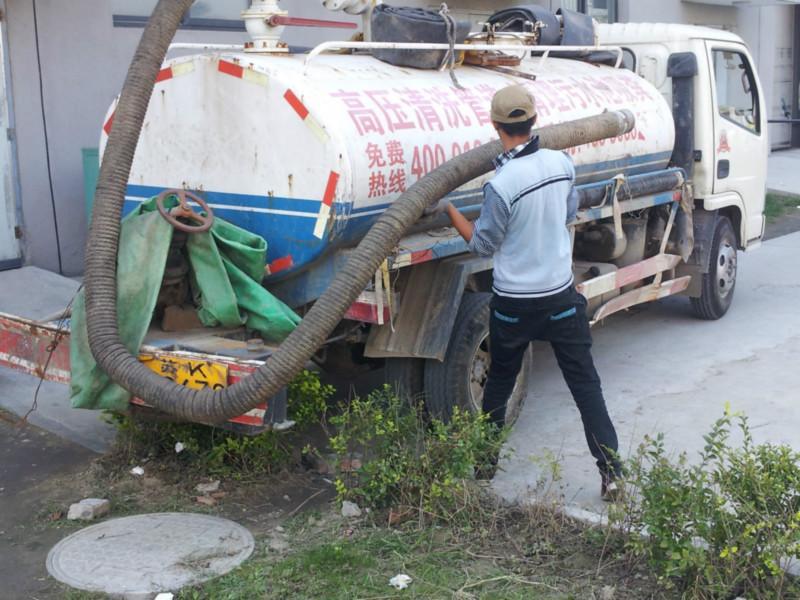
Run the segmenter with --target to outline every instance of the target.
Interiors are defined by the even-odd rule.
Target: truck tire
[[[384,375],[386,383],[390,385],[398,394],[402,398],[413,402],[422,397],[424,389],[424,374],[425,360],[420,358],[402,357],[404,358],[385,358]]]
[[[458,311],[444,361],[427,360],[424,372],[424,388],[426,405],[431,416],[447,420],[451,415],[455,406],[472,411],[478,411],[482,408],[483,390],[489,370],[489,330],[491,293],[465,293]],[[527,385],[531,370],[530,349],[523,360],[523,366],[507,406],[506,423],[511,426],[519,416],[527,391]]]
[[[731,305],[735,289],[737,270],[737,242],[736,235],[730,220],[726,217],[720,217],[715,226],[711,249],[709,269],[702,277],[700,297],[690,299],[694,313],[698,318],[706,320],[718,320],[726,314]]]

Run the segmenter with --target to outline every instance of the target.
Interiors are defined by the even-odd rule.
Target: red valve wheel
[[[208,231],[213,225],[214,218],[213,211],[205,201],[194,193],[181,189],[168,189],[160,193],[156,199],[157,208],[162,217],[176,229],[188,233],[200,233]],[[179,205],[170,210],[165,209],[164,202],[170,196],[177,196],[179,200]],[[189,201],[197,204],[204,211],[205,215],[196,212],[190,207]],[[180,221],[181,218],[199,224],[191,225]]]

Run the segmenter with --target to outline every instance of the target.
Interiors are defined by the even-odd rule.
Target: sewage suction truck
[[[173,43],[145,32],[142,43],[169,53],[137,54],[123,94],[108,109],[101,132],[102,167],[87,259],[87,309],[92,350],[101,367],[135,396],[134,402],[189,420],[214,423],[230,419],[253,432],[285,421],[283,386],[310,359],[327,369],[352,373],[378,368],[404,393],[420,396],[434,413],[447,415],[455,404],[478,410],[489,366],[488,335],[492,260],[473,256],[447,221],[421,213],[444,194],[470,219],[480,215],[483,183],[491,176],[491,157],[500,151],[489,116],[490,99],[499,88],[522,83],[536,96],[542,145],[567,151],[576,167],[580,209],[573,224],[575,286],[587,299],[593,323],[636,305],[674,295],[686,295],[699,319],[721,319],[733,301],[739,252],[757,247],[763,233],[767,135],[764,96],[747,46],[733,33],[700,27],[654,24],[598,24],[585,15],[530,6],[500,9],[480,24],[461,21],[457,1],[439,13],[358,0],[325,0],[327,9],[363,16],[362,32],[348,41],[330,41],[309,49],[290,48],[280,40],[286,26],[350,27],[350,22],[295,19],[274,0],[255,0],[242,14],[250,40],[241,46]],[[280,347],[255,344],[243,330],[148,336],[141,354],[187,372],[184,390],[141,365],[141,358],[120,351],[108,281],[113,284],[114,222],[149,198],[186,190],[187,206],[201,222],[212,214],[266,239],[268,251],[263,286],[305,319]],[[214,387],[192,374],[192,362],[219,366]],[[26,350],[28,366],[40,364],[52,332],[39,326],[39,354]],[[519,412],[530,368],[524,368],[508,410],[512,418]],[[153,17],[169,24],[168,9],[159,5]],[[68,356],[54,362],[65,379]],[[178,229],[188,223],[164,212]]]

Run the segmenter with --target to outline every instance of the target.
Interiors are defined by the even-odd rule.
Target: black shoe
[[[603,501],[612,503],[615,502],[620,502],[624,497],[624,487],[621,480],[614,475],[606,474],[601,474],[601,497]]]

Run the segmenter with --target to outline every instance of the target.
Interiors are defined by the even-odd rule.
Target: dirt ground
[[[140,513],[171,511],[191,511],[213,514],[229,518],[247,527],[257,539],[267,539],[276,526],[300,511],[313,510],[328,504],[334,495],[330,482],[318,474],[300,469],[259,478],[255,481],[222,481],[222,494],[214,507],[198,503],[194,486],[208,479],[186,478],[173,464],[144,462],[145,476],[132,476],[125,467],[31,425],[20,426],[16,417],[0,411],[0,566],[1,598],[11,600],[52,600],[64,598],[66,589],[48,576],[45,566],[46,555],[57,542],[86,524],[65,520],[69,504],[88,497],[109,498],[112,505],[111,518]]]
[[[63,537],[63,532],[48,525],[48,515],[59,507],[68,505],[74,498],[71,482],[77,487],[80,473],[87,469],[97,455],[30,425],[19,428],[17,419],[0,412],[0,579],[3,583],[2,596],[6,598],[59,598],[58,585],[47,576],[44,559],[50,548]]]

